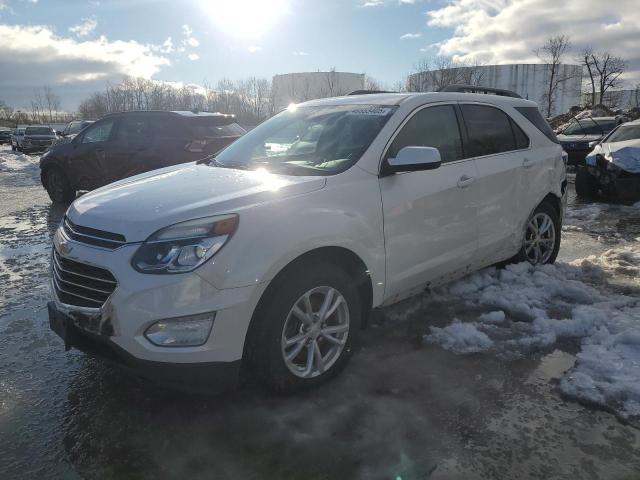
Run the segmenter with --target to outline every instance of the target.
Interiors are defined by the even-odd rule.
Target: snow
[[[16,171],[31,168],[36,168],[39,164],[39,155],[32,156],[17,152],[13,152],[9,146],[5,146],[0,148],[0,172]]]
[[[425,336],[426,343],[438,345],[456,354],[485,353],[507,360],[521,357],[552,347],[564,339],[575,339],[581,344],[574,367],[566,372],[560,383],[560,389],[567,396],[589,404],[596,404],[612,410],[623,416],[640,416],[640,297],[618,293],[608,281],[614,276],[624,278],[630,286],[637,285],[640,275],[640,246],[633,244],[609,250],[599,257],[591,256],[568,263],[534,267],[526,263],[510,265],[503,269],[490,268],[473,274],[435,292],[434,297],[449,304],[459,302],[479,313],[465,321],[455,318],[452,323],[443,327],[430,327],[431,333]]]

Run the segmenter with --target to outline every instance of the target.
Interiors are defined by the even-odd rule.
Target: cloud
[[[364,0],[360,6],[365,7],[376,7],[386,5],[394,5],[392,4],[401,5],[412,5],[416,3],[416,0]]]
[[[194,36],[193,38],[193,31],[189,25],[185,24],[184,26],[183,24],[183,33],[184,37],[183,41],[183,45],[190,47],[197,47],[201,44],[200,43]]]
[[[532,50],[542,45],[552,35],[565,34],[570,36],[575,53],[564,60],[568,63],[577,63],[574,58],[581,49],[589,45],[599,50],[607,50],[629,61],[629,70],[625,76],[629,83],[640,81],[640,51],[637,46],[640,35],[640,11],[637,0],[618,0],[614,3],[597,0],[530,0],[526,1],[508,0],[448,0],[445,6],[428,11],[428,26],[454,28],[454,34],[440,43],[439,54],[453,56],[461,60],[477,60],[489,63],[539,62]]]
[[[256,53],[262,50],[262,48],[263,47],[259,46],[252,45],[248,47],[247,50],[250,53]]]
[[[302,51],[295,51],[291,53],[295,56],[308,56],[309,54],[308,52]]]
[[[194,61],[199,59],[201,57],[198,54],[194,53],[189,53],[188,56],[189,60]]]
[[[80,23],[76,25],[69,28],[69,31],[76,34],[77,36],[82,37],[87,36],[94,31],[97,26],[97,20],[95,16],[91,16],[93,17],[82,18]]]
[[[150,78],[170,63],[169,59],[158,53],[159,46],[139,43],[135,41],[112,41],[103,35],[93,40],[82,40],[56,35],[48,26],[28,25],[12,25],[0,24],[0,64],[2,68],[0,79],[0,90],[3,94],[3,100],[17,107],[22,107],[27,104],[34,88],[39,87],[46,83],[54,87],[59,86],[73,94],[70,98],[103,88],[105,80],[120,81],[123,75]],[[42,76],[46,68],[46,79]]]
[[[400,37],[401,40],[408,39],[416,39],[421,37],[422,35],[422,33],[406,33]]]

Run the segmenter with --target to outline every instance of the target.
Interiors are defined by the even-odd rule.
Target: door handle
[[[462,175],[464,176],[461,176],[457,183],[458,188],[466,188],[475,182],[475,177],[471,177],[467,175]]]
[[[533,161],[527,158],[525,158],[522,164],[525,169],[529,169],[529,168],[533,167],[534,163]]]

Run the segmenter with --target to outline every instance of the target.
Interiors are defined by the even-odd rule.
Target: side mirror
[[[440,167],[441,163],[441,157],[438,148],[415,146],[408,146],[401,149],[395,158],[389,158],[387,161],[389,166],[388,171],[391,173],[428,170],[436,169]]]
[[[588,147],[592,149],[596,147],[600,142],[601,141],[591,141],[590,143],[589,141]]]

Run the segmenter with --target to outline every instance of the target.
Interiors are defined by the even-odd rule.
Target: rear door
[[[521,223],[528,218],[529,213],[526,197],[525,171],[534,166],[534,159],[530,154],[529,139],[520,127],[502,110],[492,105],[473,103],[460,103],[467,135],[466,154],[476,160],[478,174],[476,187],[477,191],[478,259],[485,259],[484,264],[490,264],[504,257],[504,250],[512,250],[521,244]]]
[[[387,297],[396,299],[423,287],[431,282],[441,281],[466,271],[476,252],[477,247],[475,181],[477,174],[474,159],[464,159],[460,122],[455,106],[450,104],[438,104],[424,107],[411,115],[401,128],[388,149],[383,163],[397,154],[401,148],[408,146],[427,146],[439,148],[443,164],[435,170],[405,172],[381,177],[379,181],[383,206],[385,242],[387,265]]]
[[[111,182],[111,175],[109,169],[110,160],[117,121],[115,118],[108,118],[97,122],[87,129],[72,142],[73,147],[69,159],[68,173],[76,178],[77,189],[93,189]]]

